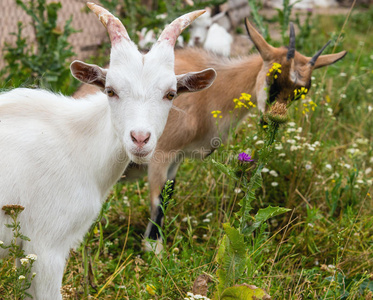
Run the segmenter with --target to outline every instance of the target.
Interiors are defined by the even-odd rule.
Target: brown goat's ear
[[[71,63],[70,68],[72,75],[81,82],[97,86],[102,89],[106,88],[105,87],[107,70],[91,64],[87,64],[83,62],[76,60]]]
[[[210,68],[199,72],[190,72],[186,74],[177,75],[177,93],[180,94],[187,92],[194,92],[202,90],[207,88],[211,86],[215,79],[217,74],[214,69]]]
[[[316,61],[314,67],[314,69],[317,69],[334,63],[343,58],[347,53],[346,51],[343,51],[335,54],[321,55]]]
[[[259,33],[251,24],[246,17],[245,22],[246,28],[249,36],[251,40],[252,41],[259,52],[264,61],[268,61],[272,58],[274,51],[275,48],[268,44],[265,40]]]

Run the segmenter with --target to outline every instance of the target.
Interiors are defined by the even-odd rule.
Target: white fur
[[[231,35],[221,26],[217,24],[212,24],[207,33],[207,35],[206,39],[204,43],[204,48],[217,54],[228,57],[230,56],[231,46],[233,39]]]
[[[0,99],[1,120],[0,125],[0,147],[2,151],[0,162],[1,173],[0,184],[0,207],[11,204],[18,204],[25,207],[19,218],[23,234],[30,238],[31,242],[22,242],[22,248],[26,254],[35,254],[39,257],[32,268],[36,275],[29,292],[36,300],[61,299],[60,290],[65,262],[70,248],[77,246],[100,210],[102,203],[111,187],[121,175],[130,160],[113,126],[110,109],[106,96],[100,93],[78,101],[40,90],[16,89],[10,92],[1,94]],[[2,211],[0,219],[0,238],[8,245],[11,239],[11,231],[3,225],[12,221]],[[7,255],[6,251],[2,250],[0,256]]]
[[[212,18],[210,10],[207,10],[205,14],[198,18],[192,25],[190,31],[190,39],[188,45],[193,47],[194,46],[203,46],[204,49],[208,50],[220,55],[228,57],[230,55],[231,45],[233,41],[233,38],[224,27],[214,22],[214,18]]]
[[[140,54],[132,43],[125,40],[114,45],[111,54],[111,64],[106,76],[106,85],[115,89],[119,97],[109,97],[101,92],[78,100],[41,90],[17,89],[0,94],[0,208],[5,205],[18,204],[25,207],[19,219],[23,233],[30,238],[31,242],[22,242],[21,246],[26,254],[35,254],[39,257],[32,268],[36,275],[29,292],[37,300],[49,300],[62,299],[60,290],[65,263],[70,248],[78,245],[96,217],[112,185],[119,179],[131,159],[139,163],[148,161],[154,151],[157,140],[163,131],[172,102],[164,98],[164,94],[171,89],[176,90],[177,79],[174,73],[174,57],[173,48],[167,43],[157,43],[147,55]],[[152,135],[141,151],[147,155],[142,157],[137,156],[138,150],[130,136],[130,132],[148,132]],[[11,222],[9,217],[0,211],[0,240],[9,245],[12,237],[11,231],[3,225]],[[8,253],[0,249],[0,258]]]

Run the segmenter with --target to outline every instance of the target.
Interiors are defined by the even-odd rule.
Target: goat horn
[[[287,60],[294,58],[295,54],[295,33],[294,26],[292,22],[290,22],[290,27],[289,42],[289,46],[287,56]]]
[[[126,29],[119,19],[117,18],[108,11],[102,7],[91,2],[87,2],[87,6],[95,13],[103,25],[104,25],[108,32],[111,42],[112,45],[118,42],[124,38],[130,41],[130,38]]]
[[[320,49],[322,50],[320,50],[310,59],[309,64],[312,66],[314,66],[318,58],[329,44],[331,43],[331,40],[330,40]]]
[[[184,15],[176,19],[164,29],[158,40],[158,44],[164,41],[167,41],[173,48],[175,45],[176,41],[178,37],[186,27],[187,27],[198,17],[204,13],[205,13],[205,10],[199,10],[192,12]]]

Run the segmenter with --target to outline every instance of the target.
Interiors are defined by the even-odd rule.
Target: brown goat
[[[160,193],[167,180],[175,180],[177,170],[185,157],[198,158],[202,159],[214,151],[218,146],[213,143],[220,137],[223,143],[227,140],[230,126],[234,127],[248,115],[248,109],[234,109],[235,105],[232,99],[240,97],[241,93],[247,93],[252,96],[251,100],[256,103],[260,111],[265,112],[268,103],[285,103],[290,99],[294,99],[294,90],[303,87],[310,89],[312,70],[335,63],[346,55],[346,51],[328,55],[321,55],[327,44],[312,58],[304,56],[295,50],[295,38],[293,25],[290,29],[290,42],[289,47],[275,48],[268,44],[246,19],[246,26],[249,36],[260,54],[254,54],[244,58],[231,60],[219,57],[201,49],[188,48],[175,51],[175,74],[212,68],[216,70],[217,76],[213,85],[208,89],[197,93],[181,95],[173,101],[177,108],[170,112],[165,130],[158,142],[155,153],[150,163],[146,166],[131,165],[125,173],[128,179],[134,178],[148,171],[148,179],[150,187],[151,207],[151,220],[162,227],[163,212],[160,206],[162,199]],[[162,248],[160,235],[157,227],[150,221],[144,236],[158,242],[154,246],[146,242],[146,249],[153,249],[158,253]],[[268,100],[266,89],[269,85],[269,77],[266,76],[274,63],[281,63],[281,73],[271,86]],[[216,125],[216,121],[210,113],[214,110],[220,110],[222,117],[219,121],[219,133]]]

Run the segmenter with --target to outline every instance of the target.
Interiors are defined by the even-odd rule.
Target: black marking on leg
[[[206,155],[203,157],[204,159],[208,157],[212,154],[214,153],[214,151],[218,148],[213,148],[209,150],[207,154],[206,152]]]
[[[151,229],[149,234],[149,238],[153,240],[156,240],[161,238],[158,227],[154,224],[155,222],[158,226],[162,227],[163,224],[162,224],[164,216],[164,212],[161,206],[162,204],[164,209],[166,209],[168,204],[168,201],[164,202],[164,200],[161,193],[159,196],[160,204],[157,208],[157,211],[156,218],[152,224]],[[175,180],[172,180],[172,183],[169,185],[170,189],[169,195],[169,199],[172,198],[173,192],[174,192]],[[164,185],[162,193],[165,187]]]
[[[164,215],[162,208],[159,205],[157,208],[157,212],[156,221],[155,219],[153,224],[152,222],[151,229],[149,235],[149,239],[155,240],[160,239],[161,236],[158,227],[154,224],[155,222],[158,226],[162,226],[162,223]]]

